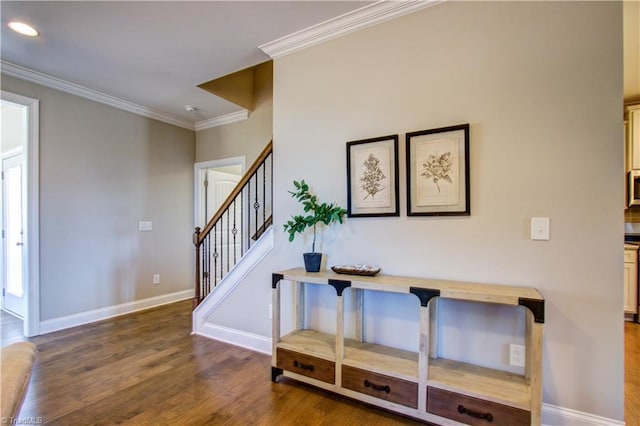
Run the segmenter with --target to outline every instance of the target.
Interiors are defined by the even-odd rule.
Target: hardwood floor
[[[23,333],[23,324],[22,320],[0,309],[0,346],[5,346],[13,342],[25,340]]]
[[[30,339],[38,348],[38,359],[20,417],[42,419],[46,425],[246,425],[411,425],[420,423],[283,378],[281,383],[273,384],[270,379],[271,357],[198,336],[191,336],[191,301],[184,301],[149,310]],[[640,425],[640,324],[626,322],[625,327],[625,419],[628,426]],[[3,312],[0,323],[2,345],[21,339],[21,322]]]
[[[44,424],[57,425],[245,425],[249,424],[266,425],[410,425],[419,423],[285,379],[275,385],[271,381],[271,357],[198,336],[191,336],[191,301],[185,301],[125,316],[30,339],[38,347],[38,358],[28,393],[20,414],[21,418],[42,418]]]

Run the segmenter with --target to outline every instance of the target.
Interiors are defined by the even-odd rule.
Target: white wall
[[[2,137],[1,140],[0,152],[4,153],[10,151],[19,147],[23,147],[26,143],[26,108],[22,106],[12,104],[7,102],[2,104],[0,107],[0,124]]]
[[[352,218],[341,228],[325,233],[320,248],[329,255],[327,265],[365,262],[381,266],[386,273],[538,287],[547,300],[544,345],[544,402],[617,420],[623,418],[622,205],[623,154],[621,116],[622,94],[622,5],[615,2],[449,2],[333,40],[274,61],[275,250],[238,290],[218,320],[227,326],[269,336],[270,272],[302,264],[301,253],[309,248],[309,238],[289,244],[280,226],[300,208],[287,194],[293,179],[306,178],[320,198],[346,204],[345,141],[399,133],[401,160],[405,158],[404,136],[406,132],[470,122],[471,217],[406,217],[404,163],[400,165],[401,214],[400,218]],[[443,353],[480,363],[506,365],[505,343],[517,341],[521,329],[520,310],[479,308],[471,304],[449,303],[443,314]],[[373,339],[411,346],[416,340],[416,329],[398,326],[395,330],[383,329]],[[529,220],[535,216],[551,217],[551,241],[530,241]],[[401,312],[410,302],[398,299],[386,306],[389,311]],[[323,306],[318,306],[318,321],[327,324],[331,316],[322,317]],[[243,300],[253,300],[249,309],[239,309]],[[460,335],[469,338],[469,343],[457,344]],[[405,321],[401,314],[395,319],[401,326]],[[472,325],[476,334],[465,331]]]
[[[2,89],[40,100],[40,280],[41,320],[49,320],[191,289],[193,284],[192,238],[193,202],[193,165],[195,158],[195,137],[194,132],[142,117],[82,98],[2,75]],[[138,231],[138,221],[153,221],[153,231],[142,233]],[[161,274],[161,284],[152,286],[152,274]]]

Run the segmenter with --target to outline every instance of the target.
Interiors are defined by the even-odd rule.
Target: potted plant
[[[306,272],[319,272],[322,258],[322,253],[315,252],[316,234],[317,224],[321,222],[327,226],[334,222],[343,223],[343,218],[346,213],[346,210],[334,203],[329,204],[320,202],[316,195],[312,195],[309,191],[309,185],[303,180],[299,181],[293,180],[295,191],[288,191],[293,197],[302,204],[306,215],[298,215],[292,216],[291,220],[284,224],[284,229],[289,235],[289,242],[293,241],[297,233],[301,234],[308,228],[313,228],[312,252],[308,253],[303,253]]]

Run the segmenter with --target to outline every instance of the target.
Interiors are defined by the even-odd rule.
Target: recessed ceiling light
[[[185,107],[186,111],[191,112],[193,112],[197,110],[197,107],[190,105],[186,105]]]
[[[34,37],[39,34],[37,30],[31,26],[23,22],[13,21],[7,25],[14,31],[20,34],[27,36]]]

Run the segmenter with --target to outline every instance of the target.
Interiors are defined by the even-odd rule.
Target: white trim
[[[23,149],[22,145],[17,147],[13,148],[2,153],[2,159],[7,159],[14,156],[23,154]]]
[[[381,0],[376,2],[313,26],[264,44],[258,47],[273,59],[279,58],[340,36],[422,9],[442,2],[444,0],[413,0],[399,1]]]
[[[246,167],[246,156],[238,156],[222,159],[194,163],[194,227],[200,226],[199,223],[200,219],[199,214],[201,210],[202,197],[200,184],[203,179],[202,172],[208,169],[236,165],[241,165],[241,173],[244,174]]]
[[[107,307],[43,321],[40,325],[40,332],[44,334],[82,325],[114,317],[131,313],[187,299],[193,299],[195,290],[191,289],[168,294]]]
[[[36,71],[2,60],[1,63],[1,72],[9,76],[25,80],[51,88],[104,104],[139,115],[190,130],[195,130],[194,125],[190,123],[140,105],[109,95]]]
[[[545,426],[624,426],[625,425],[624,421],[619,421],[571,409],[544,403],[542,406],[542,425]]]
[[[274,235],[272,225],[232,269],[215,288],[213,292],[193,311],[193,333],[264,353],[271,354],[271,338],[257,335],[243,331],[217,325],[206,321],[213,313],[255,267],[271,250],[274,244]]]
[[[26,170],[26,221],[27,239],[24,248],[27,261],[26,275],[23,279],[26,281],[25,292],[27,300],[27,305],[23,325],[23,332],[25,336],[30,337],[40,334],[40,273],[39,254],[40,250],[39,243],[39,100],[0,90],[0,96],[2,100],[26,106],[28,110],[28,117],[27,130],[28,134],[26,146],[24,146]]]
[[[28,319],[24,325],[24,334],[29,337],[40,334],[39,326],[40,320],[40,276],[39,215],[39,117],[39,100],[31,99],[28,106],[28,136],[26,149],[27,181],[27,243],[28,275]]]
[[[248,119],[249,115],[249,111],[245,109],[240,111],[205,120],[195,123],[195,131],[199,131],[232,123],[242,121]]]
[[[204,323],[199,331],[191,333],[216,340],[265,354],[271,355],[272,349],[272,345],[271,338],[239,330],[208,323]]]

